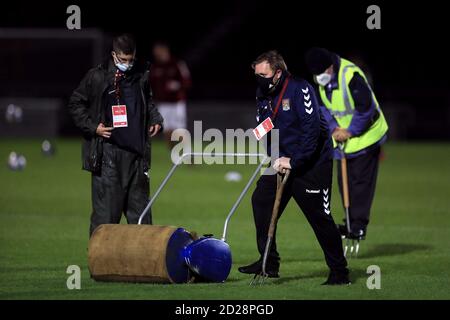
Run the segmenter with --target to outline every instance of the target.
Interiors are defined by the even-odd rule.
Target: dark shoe
[[[263,261],[259,260],[249,265],[240,267],[238,269],[239,272],[247,274],[260,274],[262,271],[262,262]],[[271,266],[268,264],[266,267],[266,272],[269,278],[279,278],[279,275],[278,268]]]
[[[365,230],[361,229],[359,230],[353,231],[348,235],[348,239],[357,240],[364,240],[366,236],[366,234]]]
[[[257,261],[249,265],[240,267],[239,266],[238,271],[242,273],[251,274],[260,273],[262,269],[262,261],[260,260]]]
[[[344,239],[347,237],[348,233],[347,226],[344,224],[338,224],[337,227],[340,234],[343,240]]]
[[[340,273],[330,272],[328,279],[321,285],[350,285],[351,283],[351,281],[349,279],[348,274],[342,273]]]
[[[344,239],[348,236],[347,222],[346,219],[343,219],[343,224],[338,224],[336,225],[343,240]]]

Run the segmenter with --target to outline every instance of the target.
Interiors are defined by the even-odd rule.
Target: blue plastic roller
[[[203,237],[187,245],[182,252],[183,257],[188,267],[196,274],[200,276],[207,281],[216,282],[223,282],[227,279],[231,269],[232,263],[232,257],[230,247],[226,242],[210,237]]]

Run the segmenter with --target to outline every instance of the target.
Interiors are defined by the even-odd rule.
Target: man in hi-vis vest
[[[358,66],[347,60],[323,48],[312,48],[305,54],[305,61],[309,70],[314,76],[314,80],[319,86],[321,110],[327,120],[333,140],[335,149],[334,158],[339,160],[342,156],[342,150],[338,147],[343,147],[347,164],[349,200],[350,234],[346,225],[339,226],[342,235],[350,239],[361,240],[365,238],[372,202],[374,197],[380,152],[380,147],[385,141],[388,128],[385,118],[377,100],[364,74]],[[338,177],[340,193],[343,197],[342,173],[341,166],[338,165]]]

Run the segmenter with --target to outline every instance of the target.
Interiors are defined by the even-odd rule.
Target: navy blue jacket
[[[274,129],[279,129],[279,156],[291,158],[290,163],[293,170],[299,169],[302,172],[306,171],[327,160],[332,159],[332,142],[327,123],[320,110],[317,98],[314,89],[306,80],[289,77],[288,85],[282,99],[282,102],[274,119],[273,114],[284,82],[289,75],[284,74],[274,93],[268,96],[263,96],[258,88],[257,93],[257,122],[260,123],[268,117],[272,117],[274,125]],[[271,148],[270,135],[269,135],[267,152],[270,156]]]

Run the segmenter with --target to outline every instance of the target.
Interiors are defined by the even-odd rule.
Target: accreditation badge
[[[270,117],[268,117],[260,124],[253,130],[253,132],[255,136],[258,141],[274,128],[274,126],[272,122]]]
[[[115,128],[124,127],[128,127],[127,114],[127,110],[126,105],[114,105],[112,106],[113,126]]]

